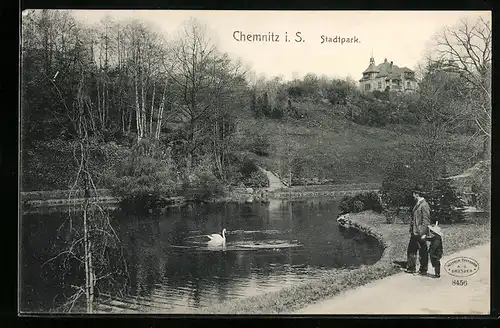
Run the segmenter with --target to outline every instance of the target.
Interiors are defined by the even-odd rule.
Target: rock
[[[338,222],[340,226],[345,227],[347,228],[351,226],[351,222],[350,221],[348,218],[349,214],[347,213],[348,214],[341,215],[337,218],[337,222]]]

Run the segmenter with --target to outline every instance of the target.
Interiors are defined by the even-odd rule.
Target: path
[[[269,181],[269,186],[267,189],[268,191],[272,191],[286,187],[283,183],[276,175],[271,172],[259,167],[260,170],[264,173],[265,173]]]
[[[455,253],[444,257],[441,262],[442,267],[441,278],[437,279],[404,273],[391,276],[345,292],[327,300],[308,306],[295,314],[405,314],[409,315],[418,314],[434,315],[439,314],[489,314],[490,308],[490,243],[488,243]],[[476,260],[479,264],[479,271],[470,277],[458,278],[451,276],[444,270],[444,263],[450,259],[459,256],[465,256]],[[452,279],[467,279],[467,286],[463,287],[452,285]],[[429,273],[434,273],[433,268],[429,265]]]

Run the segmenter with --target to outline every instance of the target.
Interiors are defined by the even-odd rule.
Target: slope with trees
[[[266,187],[266,178],[256,166],[261,166],[278,173],[294,184],[322,183],[383,182],[387,167],[396,162],[427,161],[426,171],[437,182],[445,170],[451,175],[460,173],[489,155],[491,104],[491,29],[484,19],[474,23],[463,21],[460,26],[444,30],[436,39],[436,46],[422,67],[418,93],[407,94],[387,92],[367,94],[361,93],[352,79],[334,79],[309,73],[301,79],[285,81],[279,77],[257,78],[238,61],[223,53],[208,36],[205,26],[194,20],[187,21],[168,39],[152,26],[136,20],[113,21],[109,16],[93,26],[84,25],[65,11],[40,10],[24,12],[22,47],[22,187],[23,191],[68,189],[78,168],[74,153],[78,146],[75,109],[84,107],[88,114],[88,132],[94,140],[89,146],[88,165],[99,188],[110,188],[124,198],[136,199],[151,194],[158,201],[170,195],[186,195],[198,199],[219,195],[231,186]]]

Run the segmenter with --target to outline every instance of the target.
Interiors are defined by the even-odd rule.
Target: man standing
[[[416,201],[416,205],[413,207],[409,231],[411,235],[407,251],[407,266],[406,273],[416,273],[416,255],[418,249],[419,255],[419,261],[420,265],[419,272],[420,275],[426,275],[428,268],[428,249],[426,241],[427,230],[430,223],[430,208],[428,203],[423,197],[423,192],[419,190],[413,190],[413,196]]]

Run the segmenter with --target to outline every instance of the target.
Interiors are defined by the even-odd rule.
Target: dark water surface
[[[382,251],[376,240],[350,230],[343,230],[337,224],[338,202],[330,198],[292,201],[272,200],[268,203],[249,203],[192,204],[170,209],[165,215],[140,217],[121,213],[117,211],[113,212],[114,224],[125,251],[130,279],[130,291],[126,297],[118,297],[112,287],[101,286],[98,311],[118,313],[123,312],[188,313],[194,309],[233,299],[262,294],[295,284],[318,278],[334,270],[354,268],[363,264],[373,264],[380,258]],[[81,284],[84,279],[82,272],[66,273],[61,266],[41,266],[46,261],[54,255],[55,234],[65,214],[59,213],[30,213],[22,217],[21,262],[21,311],[26,312],[45,312],[52,311],[62,304],[72,292],[70,285]],[[207,247],[205,234],[220,233],[223,227],[227,229],[227,247]],[[76,311],[82,311],[77,305]]]

